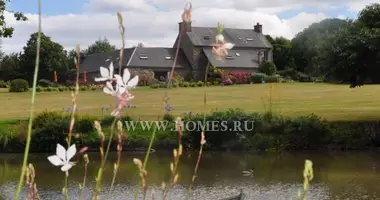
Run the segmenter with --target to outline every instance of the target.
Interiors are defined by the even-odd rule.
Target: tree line
[[[274,62],[278,71],[292,71],[310,76],[319,78],[326,82],[339,83],[348,83],[353,87],[371,83],[380,83],[380,77],[378,71],[380,71],[380,4],[370,4],[360,11],[356,20],[348,19],[345,20],[333,18],[324,20],[318,23],[313,23],[307,28],[300,32],[291,40],[281,37],[273,37],[266,35],[267,39],[272,43]],[[60,82],[68,80],[75,71],[74,62],[75,50],[66,51],[61,44],[52,41],[50,37],[42,33],[41,44],[41,54],[39,78],[42,79],[53,80],[54,71],[58,73]],[[0,80],[11,80],[17,78],[22,78],[31,82],[35,62],[36,52],[37,33],[33,33],[24,47],[22,52],[5,55],[1,58],[0,67]],[[82,52],[88,54],[112,51],[116,49],[106,38],[98,40]],[[9,35],[3,34],[0,37],[9,37]],[[144,46],[140,42],[137,46]],[[27,20],[21,17],[20,20]]]
[[[360,11],[356,20],[328,19],[326,19],[318,23],[314,23],[299,33],[291,40],[281,37],[272,38],[269,34],[266,36],[273,46],[274,63],[278,70],[292,70],[306,74],[311,76],[320,78],[327,82],[338,83],[349,83],[351,87],[360,86],[364,84],[375,84],[380,83],[380,43],[380,4],[370,4]]]

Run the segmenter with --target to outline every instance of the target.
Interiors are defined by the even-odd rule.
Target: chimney
[[[182,30],[186,32],[191,32],[191,22],[183,22],[179,22],[179,32],[180,32],[182,27],[181,27],[183,23],[185,24],[182,26],[184,26]]]
[[[254,31],[258,33],[262,33],[262,25],[257,22],[257,23],[254,27]]]

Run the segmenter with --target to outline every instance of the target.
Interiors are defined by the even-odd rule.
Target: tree
[[[372,4],[367,6],[362,10],[359,12],[358,19],[358,23],[360,23],[364,26],[370,28],[380,28],[380,4],[376,3],[377,4]]]
[[[40,59],[39,75],[38,73],[39,79],[43,79],[54,80],[54,71],[58,72],[59,80],[64,81],[68,78],[67,75],[68,71],[69,71],[67,58],[66,53],[67,53],[61,45],[52,41],[51,38],[42,33],[41,34]],[[34,72],[36,55],[37,37],[37,33],[33,33],[30,38],[26,45],[23,49],[24,51],[20,57],[20,65],[23,70],[27,75],[24,79],[28,80],[31,84]]]
[[[0,37],[8,38],[13,36],[14,28],[12,27],[8,27],[6,24],[4,14],[5,11],[12,12],[14,16],[14,18],[18,21],[26,21],[27,19],[27,18],[23,13],[19,12],[14,12],[7,10],[6,9],[6,3],[11,1],[9,0],[1,0],[0,3]]]
[[[329,45],[325,45],[324,49],[325,53],[324,59],[326,60],[326,65],[325,70],[330,77],[338,81],[349,82],[351,87],[361,86],[366,83],[380,83],[380,29],[376,27],[376,21],[374,20],[375,16],[380,16],[380,8],[379,4],[374,4],[368,6],[360,12],[359,17],[357,21],[351,22],[349,26],[336,32],[328,41]]]
[[[276,66],[278,70],[283,70],[289,68],[295,68],[295,61],[292,55],[292,45],[291,41],[283,37],[278,37],[274,38],[270,37],[272,36],[266,35],[266,37],[271,43],[273,47],[273,62]]]
[[[117,50],[115,49],[117,48],[113,45],[111,45],[109,41],[105,38],[103,39],[99,39],[93,44],[88,47],[85,51],[86,54],[92,54],[96,53],[109,52]]]
[[[347,20],[335,19],[327,19],[320,22],[311,24],[310,26],[299,33],[292,40],[292,56],[294,57],[296,66],[298,71],[304,72],[310,74],[316,75],[316,76],[320,75],[320,69],[319,50],[325,40],[325,38],[332,34],[339,29],[344,28],[347,24]]]
[[[6,81],[15,79],[19,78],[23,78],[25,75],[20,67],[20,57],[19,53],[13,53],[3,57],[3,58],[0,65],[0,79]]]

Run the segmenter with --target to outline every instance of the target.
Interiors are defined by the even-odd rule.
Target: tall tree
[[[0,79],[5,81],[12,80],[18,78],[23,78],[25,77],[25,73],[23,71],[20,67],[20,61],[19,57],[20,57],[19,53],[13,53],[3,57],[3,58],[0,65]]]
[[[67,53],[61,45],[57,43],[52,41],[51,38],[42,33],[41,34],[40,59],[40,63],[39,78],[42,79],[54,80],[54,71],[58,72],[59,80],[64,82],[67,77],[68,70],[68,63],[66,53]],[[34,62],[36,58],[37,33],[33,33],[30,38],[26,45],[23,49],[24,51],[20,57],[20,65],[27,75],[26,79],[31,82],[33,77],[32,77],[34,70]]]
[[[375,3],[365,7],[364,9],[359,12],[358,19],[357,21],[366,27],[371,28],[380,28],[380,5],[379,3]]]
[[[88,47],[85,51],[86,54],[92,54],[97,53],[108,52],[115,51],[116,49],[115,45],[111,45],[109,41],[105,38],[103,39],[99,39],[93,44],[89,46]]]
[[[20,12],[16,12],[10,11],[6,9],[7,3],[11,1],[9,0],[0,0],[0,37],[8,38],[13,36],[14,28],[12,27],[7,26],[6,22],[5,21],[4,12],[7,11],[13,13],[14,17],[17,21],[26,21],[27,19],[27,18],[24,14]]]
[[[318,75],[314,73],[318,73],[320,66],[318,58],[318,50],[326,38],[331,34],[347,25],[347,21],[339,19],[327,19],[320,22],[311,24],[310,26],[299,33],[292,40],[292,54],[295,60],[295,62],[298,71],[304,72],[309,74]]]
[[[330,40],[329,43],[324,50],[326,53],[325,60],[326,58],[326,71],[328,71],[330,76],[339,81],[349,82],[352,87],[360,86],[366,83],[380,83],[380,29],[376,27],[376,16],[380,16],[380,8],[379,4],[374,4],[368,6],[360,12],[358,20],[351,23],[347,28],[339,30]],[[373,16],[371,17],[362,17],[364,16]]]
[[[272,36],[266,35],[266,37],[271,43],[273,47],[273,61],[276,66],[278,70],[283,70],[287,68],[295,68],[295,63],[294,59],[292,55],[292,45],[291,41],[283,37],[278,37],[274,38],[270,37]]]

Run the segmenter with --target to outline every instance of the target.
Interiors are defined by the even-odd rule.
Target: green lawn
[[[329,120],[380,119],[380,85],[368,85],[358,88],[351,89],[346,85],[338,85],[303,83],[283,83],[279,84],[273,84],[272,95],[272,111],[290,116],[295,116],[306,115],[314,113]],[[162,116],[164,112],[163,96],[165,91],[168,91],[171,104],[175,107],[174,114],[179,115],[187,111],[197,112],[208,111],[215,109],[241,108],[247,111],[264,111],[266,106],[269,102],[270,84],[253,84],[255,85],[216,86],[205,88],[179,88],[167,90],[163,89],[137,88],[134,92],[135,98],[131,103],[138,107],[125,110],[130,115],[138,117],[142,119],[155,119]],[[21,119],[25,119],[29,115],[30,101],[31,93],[10,93],[3,89],[0,92],[0,120]],[[101,107],[112,105],[111,109],[115,106],[116,102],[113,98],[100,92],[87,91],[79,93],[78,99],[79,113],[85,115],[102,115]],[[62,110],[71,105],[71,96],[69,92],[43,92],[36,95],[36,111],[40,112],[44,110]],[[204,108],[203,97],[204,92],[207,92],[207,106]]]

